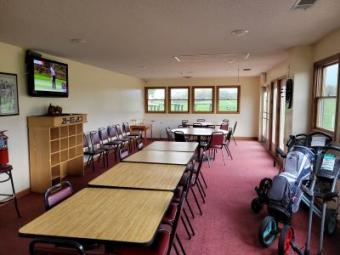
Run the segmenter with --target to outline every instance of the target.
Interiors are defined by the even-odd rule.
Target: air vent
[[[299,0],[293,5],[292,9],[307,9],[313,6],[317,0]]]

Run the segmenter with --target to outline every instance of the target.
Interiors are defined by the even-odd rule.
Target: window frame
[[[192,92],[191,103],[191,107],[192,111],[191,112],[195,114],[211,114],[215,113],[215,87],[217,86],[192,86],[191,88]],[[195,89],[212,89],[212,110],[210,111],[195,111]]]
[[[338,128],[339,117],[338,116],[339,112],[340,84],[340,53],[314,63],[313,78],[313,94],[312,101],[313,99],[312,106],[312,128],[313,130],[325,132],[335,138]],[[336,100],[336,105],[335,122],[334,131],[322,128],[317,126],[318,110],[318,100],[322,99],[326,99],[335,98]],[[323,77],[323,70],[327,67],[334,64],[338,64],[338,72],[337,87],[336,96],[322,96],[322,92],[323,86],[322,87]]]
[[[144,90],[144,103],[145,113],[166,113],[167,109],[167,87],[145,87]],[[148,94],[148,90],[151,89],[163,89],[164,91],[164,110],[162,111],[149,111],[148,108],[148,100],[149,102]]]
[[[192,112],[190,111],[192,107],[191,106],[191,90],[189,86],[170,86],[172,87],[168,87],[168,113],[173,114],[186,114]],[[172,101],[171,94],[171,90],[173,89],[187,89],[188,91],[188,97],[187,101],[188,105],[188,110],[186,111],[172,111],[171,108],[171,99]]]
[[[216,86],[216,113],[219,114],[240,114],[240,108],[241,90],[241,86],[239,85],[224,85],[222,86]],[[219,109],[220,93],[220,88],[237,88],[237,110],[235,111],[223,111]]]

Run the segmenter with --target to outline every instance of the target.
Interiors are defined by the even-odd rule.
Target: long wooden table
[[[144,150],[148,150],[165,151],[169,151],[188,152],[195,152],[198,146],[198,143],[196,142],[181,142],[163,141],[156,141],[145,147]]]
[[[120,188],[144,189],[155,190],[174,191],[176,188],[185,170],[185,166],[179,165],[152,164],[140,163],[133,163],[123,162],[116,165],[110,169],[93,180],[89,182],[89,186],[103,187]]]
[[[55,207],[40,216],[24,226],[19,231],[19,235],[26,237],[59,237],[80,240],[94,240],[97,242],[105,244],[116,243],[122,243],[149,244],[152,240],[160,224],[162,218],[169,205],[173,195],[173,192],[123,189],[89,188],[85,188]]]
[[[166,151],[160,151],[146,150],[142,150],[124,159],[123,162],[127,162],[148,163],[166,164],[183,165],[187,165],[191,160],[193,156],[193,152],[188,152]]]

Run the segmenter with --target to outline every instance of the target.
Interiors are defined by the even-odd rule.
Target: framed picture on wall
[[[17,76],[16,74],[6,73],[1,73],[0,71],[0,116],[4,116],[17,115],[19,114],[18,93]]]

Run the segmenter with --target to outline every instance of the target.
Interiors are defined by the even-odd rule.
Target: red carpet
[[[254,188],[260,179],[266,176],[272,177],[277,173],[277,169],[273,168],[273,163],[272,159],[259,143],[252,141],[239,141],[237,146],[231,143],[231,150],[235,160],[228,159],[224,167],[220,153],[209,169],[205,162],[202,168],[208,184],[206,204],[202,204],[203,216],[198,216],[192,221],[197,235],[190,241],[186,240],[186,236],[180,224],[179,232],[188,255],[194,255],[261,254],[276,255],[276,243],[270,248],[265,249],[261,247],[257,239],[258,226],[266,214],[265,209],[259,216],[252,213],[249,205],[251,200],[255,195]],[[28,239],[18,237],[17,232],[21,226],[43,212],[42,195],[32,194],[19,200],[19,204],[23,217],[18,220],[12,203],[0,207],[0,255],[24,255],[28,254]],[[293,223],[296,231],[298,242],[302,247],[306,234],[306,228],[307,212],[302,210],[294,217]],[[340,229],[335,237],[326,237],[324,254],[329,255],[339,254],[340,246],[339,237]],[[86,169],[86,176],[81,178],[69,178],[77,190],[85,186],[88,181],[104,171],[98,163],[98,170],[94,173]],[[319,219],[315,219],[313,241],[315,247],[318,243],[318,237]],[[192,206],[196,209],[195,204],[191,202]]]

